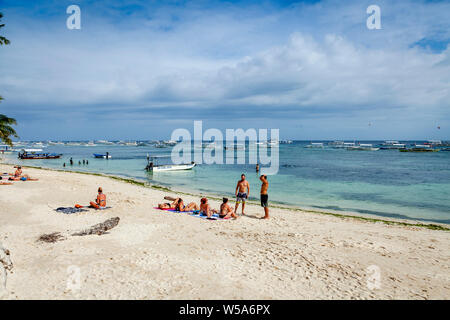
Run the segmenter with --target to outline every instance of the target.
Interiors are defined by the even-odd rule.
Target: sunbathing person
[[[223,219],[227,219],[231,217],[235,219],[237,219],[237,215],[235,214],[233,209],[232,209],[228,203],[228,199],[227,198],[223,198],[223,202],[220,207],[219,217]]]
[[[175,209],[178,203],[181,198],[177,198],[171,203],[164,203],[158,204],[158,208],[161,209]]]
[[[29,175],[23,174],[21,166],[17,166],[16,169],[16,170],[9,179],[10,180],[18,181],[21,180],[25,181],[26,180],[30,180],[37,181],[37,179],[31,179]]]
[[[12,185],[13,183],[9,182],[5,182],[1,181],[4,179],[2,178],[4,177],[0,176],[0,185]],[[7,180],[6,178],[5,180]]]
[[[207,216],[208,218],[212,216],[212,214],[217,213],[217,210],[211,208],[209,204],[208,203],[208,199],[206,198],[202,198],[201,201],[200,208],[199,210],[201,215]]]
[[[180,197],[175,207],[175,210],[181,212],[185,212],[190,211],[199,210],[199,208],[197,204],[193,202],[190,203],[186,206],[185,206],[183,201]]]
[[[95,202],[90,202],[90,207],[92,207],[96,209],[104,209],[106,206],[106,196],[103,192],[101,187],[99,187],[98,190],[98,194],[96,199]]]

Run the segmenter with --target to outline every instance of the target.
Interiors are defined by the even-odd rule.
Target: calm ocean
[[[327,148],[322,149],[304,148],[309,142],[295,141],[291,144],[283,144],[279,145],[280,167],[277,175],[269,177],[270,187],[269,191],[270,201],[298,206],[304,208],[327,209],[398,218],[407,218],[446,223],[450,223],[450,152],[414,153],[403,153],[396,150],[361,151]],[[190,190],[232,197],[241,172],[246,174],[251,186],[250,198],[258,199],[260,185],[254,165],[200,165],[189,171],[148,174],[144,170],[147,162],[146,155],[169,155],[172,148],[157,148],[150,146],[97,145],[92,147],[82,146],[47,146],[46,152],[63,153],[63,158],[56,160],[19,160],[13,155],[4,156],[11,162],[37,166],[62,169],[65,162],[69,170],[105,173],[129,177],[160,185],[168,186],[175,190]],[[110,160],[94,159],[93,154],[109,152],[112,156]],[[89,165],[79,165],[78,160],[89,159]],[[68,166],[70,156],[75,162],[73,167]],[[381,141],[367,142],[377,144]]]

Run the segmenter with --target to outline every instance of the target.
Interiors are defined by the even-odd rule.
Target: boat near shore
[[[48,159],[57,159],[61,158],[62,154],[50,153],[41,153],[43,149],[22,149],[18,154],[18,158],[23,160],[27,160]]]
[[[95,153],[93,154],[95,158],[104,159],[111,159],[112,157],[109,153],[103,154],[97,154]]]
[[[196,163],[192,162],[188,164],[158,164],[159,160],[160,159],[165,158],[169,158],[166,156],[147,156],[147,159],[148,163],[145,169],[148,172],[163,172],[178,171],[189,170],[193,169],[196,165]]]

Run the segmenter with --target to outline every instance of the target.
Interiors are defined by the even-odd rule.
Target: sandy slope
[[[430,299],[450,297],[450,232],[429,230],[421,228],[396,226],[278,209],[272,211],[272,219],[266,222],[255,218],[263,215],[259,206],[250,206],[246,209],[249,216],[233,221],[208,221],[181,214],[169,213],[153,209],[166,193],[102,177],[25,168],[25,172],[39,178],[39,182],[18,182],[11,186],[0,186],[0,241],[11,253],[13,272],[8,274],[5,298],[16,299],[203,299],[309,299],[315,298],[350,299]],[[35,241],[42,234],[56,231],[79,230],[116,216],[121,218],[120,224],[106,235],[98,236],[73,237],[51,244]],[[55,207],[87,203],[95,197],[97,186],[102,186],[113,208],[107,211],[66,215],[54,212]],[[378,267],[380,271],[379,289],[374,272]],[[10,166],[0,165],[0,172],[12,171]],[[187,200],[198,201],[199,197],[183,196]],[[218,207],[218,202],[212,201],[213,207]]]

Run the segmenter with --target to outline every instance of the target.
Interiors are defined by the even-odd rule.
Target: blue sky
[[[302,139],[450,139],[450,1],[226,1],[45,1],[0,0],[0,11],[4,13],[2,33],[11,40],[11,45],[0,47],[0,93],[5,99],[0,105],[0,112],[16,118],[19,123],[17,129],[22,139],[151,139],[168,138],[174,128],[192,129],[194,120],[203,120],[204,128],[280,128],[280,137]],[[66,25],[66,7],[75,3],[81,7],[81,30],[67,30]],[[366,7],[376,3],[381,9],[381,30],[368,30],[366,26]]]

